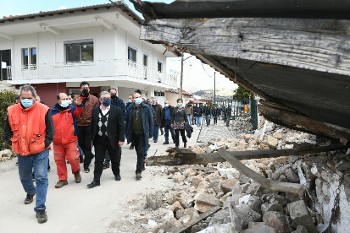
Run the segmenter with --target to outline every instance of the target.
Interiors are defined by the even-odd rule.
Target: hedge
[[[15,103],[16,98],[18,94],[14,91],[2,90],[4,91],[0,91],[0,136],[1,134],[0,141],[0,150],[2,150],[10,147],[8,146],[10,145],[6,145],[4,141],[4,126],[7,114],[7,107]]]

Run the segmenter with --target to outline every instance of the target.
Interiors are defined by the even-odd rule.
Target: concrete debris
[[[135,205],[130,212],[147,211],[145,215],[138,218],[133,217],[132,222],[142,221],[144,228],[135,233],[148,232],[174,232],[178,229],[194,224],[194,220],[216,206],[223,206],[221,210],[192,226],[192,232],[210,233],[215,232],[234,232],[255,233],[290,233],[317,232],[315,228],[337,232],[347,232],[350,227],[350,180],[350,159],[344,150],[336,152],[325,152],[300,156],[288,156],[276,158],[245,160],[240,161],[257,173],[270,180],[304,185],[306,190],[302,195],[265,190],[255,181],[241,173],[226,162],[217,162],[206,166],[190,165],[164,168],[164,174],[174,181],[174,186],[165,192],[154,192],[145,194],[142,200],[143,204]],[[285,149],[296,148],[305,144],[328,146],[332,143],[329,139],[320,139],[313,135],[288,129],[266,121],[265,128],[254,131],[245,128],[251,123],[245,117],[238,117],[230,129],[236,137],[228,138],[216,138],[192,147],[193,151],[200,154],[214,151],[225,146],[230,151],[240,150]],[[333,217],[332,212],[337,213]],[[148,207],[143,209],[139,206]]]

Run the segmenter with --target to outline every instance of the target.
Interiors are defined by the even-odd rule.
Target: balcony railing
[[[64,63],[44,64],[15,67],[8,66],[7,69],[8,80],[19,81],[26,81],[42,79],[44,83],[45,80],[60,79],[87,78],[110,77],[125,76],[141,80],[145,80],[156,83],[161,83],[175,87],[177,86],[177,76],[176,72],[172,72],[169,74],[161,73],[155,70],[145,66],[137,64],[129,60],[101,60],[101,61],[77,63]]]

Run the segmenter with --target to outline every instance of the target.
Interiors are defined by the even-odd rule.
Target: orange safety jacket
[[[45,105],[35,102],[33,106],[29,108],[23,108],[20,104],[16,104],[8,107],[8,119],[13,135],[11,139],[12,144],[12,148],[15,153],[23,156],[27,156],[33,154],[37,154],[45,150],[46,125],[45,121],[45,117],[47,113],[49,108]]]

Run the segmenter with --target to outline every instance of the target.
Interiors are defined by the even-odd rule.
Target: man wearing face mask
[[[20,88],[20,103],[12,105],[8,109],[8,113],[4,129],[4,139],[12,144],[12,150],[17,154],[19,174],[22,185],[27,195],[23,204],[29,204],[33,202],[33,198],[36,194],[36,205],[34,209],[36,213],[36,218],[39,223],[43,223],[47,221],[46,206],[46,199],[48,184],[48,177],[47,172],[49,152],[49,147],[53,140],[54,132],[54,128],[51,114],[47,106],[35,101],[36,93],[35,89],[29,85],[25,85]],[[34,168],[36,186],[35,187],[32,178],[32,169]]]
[[[137,156],[136,175],[136,179],[139,180],[142,178],[141,172],[144,170],[144,159],[145,151],[148,146],[149,138],[153,137],[153,127],[154,121],[153,114],[150,107],[142,102],[141,94],[135,92],[134,96],[135,102],[130,105],[127,110],[126,115],[126,136],[128,143],[132,142],[134,145],[136,150]]]
[[[84,109],[77,121],[78,131],[78,143],[83,151],[85,156],[84,161],[84,169],[85,173],[90,172],[89,166],[94,156],[91,151],[92,146],[91,143],[91,124],[92,110],[100,105],[98,98],[90,94],[89,83],[84,81],[80,85],[81,92],[80,96],[82,100],[83,106],[84,104]]]
[[[67,173],[66,160],[68,161],[71,167],[76,183],[81,183],[79,156],[79,151],[77,147],[77,140],[78,140],[76,132],[74,125],[77,118],[79,117],[83,110],[81,98],[79,97],[74,99],[74,105],[70,105],[71,101],[68,96],[64,93],[60,93],[57,97],[57,104],[55,104],[51,110],[51,112],[55,129],[54,142],[53,140],[54,148],[54,157],[57,168],[57,173],[59,180],[55,187],[56,188],[60,188],[68,184],[67,177],[68,177]]]
[[[125,139],[124,126],[124,118],[122,110],[118,107],[111,105],[111,97],[108,91],[102,91],[100,94],[100,98],[99,100],[101,104],[100,107],[93,109],[92,116],[92,139],[95,149],[95,157],[94,178],[92,182],[86,186],[89,188],[100,186],[100,178],[102,174],[103,168],[103,163],[106,152],[108,152],[111,162],[113,174],[116,181],[121,181],[120,170],[121,148],[124,143]]]
[[[175,135],[174,130],[171,126],[172,115],[173,113],[174,107],[170,105],[168,100],[166,100],[165,103],[164,107],[162,111],[161,125],[159,126],[162,128],[164,128],[165,134],[164,133],[165,138],[165,142],[162,144],[169,144],[169,132],[170,130],[172,140],[175,141]]]

